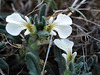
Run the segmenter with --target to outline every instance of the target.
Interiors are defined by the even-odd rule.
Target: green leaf
[[[75,65],[75,70],[76,74],[80,74],[81,73],[81,69],[83,66],[83,62],[81,62]]]
[[[13,36],[8,33],[5,33],[5,36],[11,40],[12,40],[13,43],[19,43],[19,45],[22,41],[21,42],[21,37],[19,36]]]
[[[42,16],[42,23],[43,25],[41,26],[45,26],[46,24],[46,17],[44,16]]]
[[[0,23],[0,33],[6,33],[5,26],[7,25],[3,24]]]
[[[26,57],[25,55],[26,60],[26,64],[28,71],[29,69],[29,74],[32,75],[40,75],[41,71],[40,66],[40,60],[37,53],[34,51],[34,53],[30,52],[26,53]]]
[[[0,29],[0,33],[2,35],[1,33],[6,33],[6,30],[4,29]]]
[[[78,58],[76,62],[77,63],[78,63],[82,62],[85,58],[85,56],[82,56]]]
[[[54,51],[55,60],[58,64],[60,75],[62,75],[64,72],[66,68],[66,64],[65,60],[62,55],[62,53],[60,49],[56,47],[53,48],[55,48]]]
[[[5,29],[5,26],[7,25],[3,24],[0,23],[0,29]]]
[[[73,8],[69,8],[70,10],[74,10],[78,12],[85,20],[86,18],[86,16],[81,12],[77,9]]]
[[[64,73],[64,75],[70,75],[69,71],[67,69]]]
[[[92,66],[94,61],[92,57],[91,57],[87,60],[87,64],[88,72],[91,68],[91,66]]]
[[[68,67],[69,65],[69,71],[73,71],[74,69],[74,63],[71,61],[70,60]]]
[[[38,20],[38,15],[36,13],[34,17],[35,26],[37,27],[39,25]]]
[[[0,34],[1,35],[2,35],[10,39],[11,40],[13,41],[11,42],[17,43],[21,43],[22,42],[20,36],[13,36],[9,34],[5,31],[5,34],[1,33]],[[1,30],[1,29],[0,28],[0,30]],[[3,31],[3,30],[2,29],[2,31]]]
[[[31,24],[33,24],[33,20],[31,16],[29,19],[30,19]]]
[[[42,16],[46,16],[46,3],[44,3],[41,7],[39,14],[40,22],[42,21]]]
[[[32,44],[31,43],[30,48],[33,50],[37,50],[39,48],[37,44],[37,42],[36,42]]]
[[[39,31],[38,34],[39,37],[48,37],[49,35],[50,34],[46,31]]]
[[[93,64],[99,63],[98,62],[98,56],[94,55],[92,57],[94,61]]]
[[[68,71],[69,69],[69,75],[75,75],[74,65],[73,61],[70,61],[68,67],[69,67]]]
[[[6,44],[6,42],[1,42],[0,44],[0,48],[4,47]]]
[[[92,73],[90,72],[86,73],[79,74],[82,75],[92,75]],[[96,75],[97,75],[97,74],[96,73]]]
[[[87,69],[88,69],[87,62],[83,62],[84,65],[81,69],[81,71],[86,73]]]
[[[51,1],[50,5],[52,9],[58,9],[56,4],[54,0],[51,0]]]
[[[8,68],[8,64],[1,58],[0,59],[0,68],[3,69]]]
[[[51,0],[51,3],[50,0],[44,0],[45,3],[46,1],[46,3],[51,5],[49,6],[53,9],[58,9],[56,4],[54,0]]]
[[[36,44],[36,42],[38,38],[37,34],[32,34],[28,39],[28,46],[29,48],[32,44]],[[33,48],[33,50],[34,50],[34,49]]]

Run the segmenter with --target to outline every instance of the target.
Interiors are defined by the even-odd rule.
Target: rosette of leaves
[[[36,25],[37,31],[42,30],[43,30],[43,29],[46,24],[46,16],[45,18],[46,14],[46,4],[44,3],[41,7],[39,12],[39,16],[36,14],[34,17],[35,27]]]

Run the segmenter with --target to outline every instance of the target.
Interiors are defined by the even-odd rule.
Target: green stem
[[[69,75],[69,72],[67,68],[66,67],[66,72],[65,70],[64,75]]]

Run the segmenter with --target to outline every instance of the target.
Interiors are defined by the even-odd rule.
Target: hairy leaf
[[[82,62],[85,58],[85,56],[82,56],[78,58],[76,62],[77,63],[78,63]]]
[[[83,66],[83,62],[81,62],[75,65],[75,70],[76,74],[80,74],[81,73],[81,69]]]
[[[46,17],[42,16],[42,21],[44,27],[46,24]]]
[[[42,19],[42,16],[45,16],[46,14],[46,3],[44,3],[41,7],[39,15],[40,21],[41,23]]]
[[[41,71],[40,66],[40,61],[37,53],[34,51],[34,53],[30,52],[26,53],[26,57],[25,55],[26,60],[26,64],[28,71],[29,69],[29,74],[32,75],[40,75]]]
[[[62,56],[62,52],[61,51],[59,48],[55,47],[54,52],[55,60],[58,64],[60,75],[62,75],[64,72],[66,68],[66,64],[65,60]]]
[[[51,5],[49,6],[53,9],[57,9],[57,6],[54,0],[51,0],[51,3],[50,0],[44,0],[45,3],[46,1],[46,3]]]
[[[87,64],[88,72],[90,70],[91,66],[92,66],[94,61],[92,57],[91,57],[87,60]]]
[[[38,22],[38,15],[36,13],[34,17],[35,26],[37,27],[39,25]]]
[[[30,19],[31,24],[33,24],[33,20],[31,16],[29,19]]]
[[[75,75],[74,64],[71,60],[69,63],[69,67],[68,65],[69,69],[70,75]]]

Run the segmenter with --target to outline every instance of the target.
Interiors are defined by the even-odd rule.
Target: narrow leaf
[[[86,18],[86,17],[82,12],[77,9],[73,8],[69,8],[70,10],[74,10],[78,12],[85,20]]]
[[[46,14],[46,3],[44,3],[41,7],[39,15],[40,21],[41,23],[42,19],[42,16],[45,16]]]
[[[46,17],[42,16],[42,21],[44,27],[46,24]]]
[[[55,1],[53,0],[49,1],[51,0],[44,0],[45,3],[46,1],[46,3],[51,5],[49,6],[53,9],[57,9],[57,6]]]
[[[88,72],[90,70],[91,66],[92,66],[94,61],[92,57],[90,57],[87,61]]]
[[[76,62],[77,63],[78,63],[82,62],[85,58],[85,56],[82,56],[78,58]]]
[[[31,16],[29,19],[30,19],[31,24],[33,24],[33,20]]]
[[[37,27],[39,25],[38,22],[38,15],[36,13],[34,17],[35,26]]]

